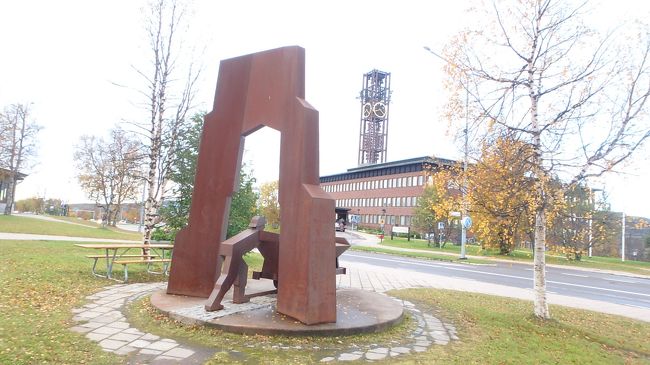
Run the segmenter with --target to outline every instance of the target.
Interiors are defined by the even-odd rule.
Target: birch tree
[[[552,204],[552,198],[547,189],[550,180],[561,179],[569,187],[620,168],[625,161],[641,148],[650,135],[650,124],[647,120],[647,100],[650,93],[648,58],[650,47],[647,26],[637,23],[603,35],[585,25],[587,5],[557,0],[525,0],[517,2],[496,1],[476,10],[476,23],[452,39],[441,57],[447,60],[448,88],[452,92],[447,113],[455,120],[464,118],[466,109],[470,114],[470,127],[479,137],[506,131],[533,147],[533,154],[530,160],[530,177],[534,182],[534,314],[543,319],[550,318],[546,297],[545,261],[547,212]]]
[[[11,214],[15,198],[16,186],[20,177],[20,171],[26,168],[36,152],[36,137],[41,128],[31,118],[29,104],[12,104],[6,108],[0,115],[0,167],[6,170],[8,174],[7,201],[4,212],[5,216]]]
[[[145,97],[148,114],[147,121],[143,123],[135,123],[144,138],[146,151],[147,169],[145,176],[147,191],[145,202],[144,235],[144,243],[150,242],[152,232],[160,220],[159,210],[164,199],[170,195],[169,179],[174,157],[179,146],[179,134],[189,122],[198,74],[190,62],[186,67],[180,56],[184,53],[182,36],[185,32],[186,10],[174,0],[155,0],[148,9],[146,28],[149,43],[150,67],[145,70],[137,70],[147,87],[141,92]]]

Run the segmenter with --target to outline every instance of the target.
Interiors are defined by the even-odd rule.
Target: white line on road
[[[590,277],[588,275],[584,275],[568,273],[560,273],[564,275],[578,277],[586,278]]]
[[[607,278],[604,280],[611,281],[625,283],[634,284],[638,284],[638,282],[636,281],[625,280],[609,278]]]
[[[619,293],[650,297],[650,294],[641,293],[605,288],[586,285],[567,283],[555,281],[547,280],[547,283],[552,283],[562,285],[607,291]],[[359,255],[349,254],[345,254],[348,256],[368,259],[382,261],[390,262],[394,264],[399,263],[415,266],[431,267],[435,265],[428,263],[421,263],[413,261],[406,261],[398,259],[389,259]],[[519,276],[487,272],[479,270],[464,269],[464,268],[444,266],[445,269],[469,272],[501,277],[505,277],[532,281],[534,278],[527,278]]]
[[[648,309],[648,307],[639,306],[631,304],[623,304],[631,307],[634,307],[644,309]]]

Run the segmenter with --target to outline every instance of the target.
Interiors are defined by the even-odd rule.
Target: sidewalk
[[[142,241],[99,238],[77,237],[64,236],[44,235],[34,234],[16,233],[12,233],[0,232],[0,240],[19,240],[42,241],[64,241],[87,242],[122,243],[139,243]]]
[[[14,213],[13,215],[15,216],[34,219],[38,219],[48,221],[67,224],[81,226],[85,227],[94,228],[96,228],[90,225],[72,222],[63,219],[59,219],[53,218],[49,216],[36,214]]]
[[[348,287],[380,292],[409,288],[434,288],[487,294],[533,301],[534,293],[532,289],[523,289],[497,284],[493,284],[460,278],[409,271],[408,274],[397,268],[386,268],[363,264],[347,262],[344,256],[340,260],[340,264],[348,270],[346,275],[337,275],[337,287],[342,288]],[[650,322],[650,309],[636,307],[574,297],[547,292],[548,303],[603,313],[618,315],[643,321]]]
[[[348,269],[347,275],[337,275],[337,286],[342,288],[349,287],[381,292],[397,289],[412,288],[435,288],[480,293],[514,298],[532,301],[534,297],[533,289],[524,289],[457,278],[438,275],[412,272],[405,274],[401,269],[384,268],[362,264],[346,263],[344,255],[340,260],[342,265]],[[650,322],[650,309],[641,308],[587,299],[579,298],[547,292],[547,298],[550,304],[553,304],[605,313],[618,315],[643,321]],[[350,235],[354,235],[351,244],[372,247],[379,247],[379,239],[375,236],[360,232],[345,232]],[[650,276],[607,270],[582,268],[560,265],[548,265],[547,266],[567,269],[608,273],[616,275],[644,278],[650,278]],[[432,251],[382,246],[383,249],[401,252],[430,253]],[[532,266],[532,262],[524,262],[476,256],[467,257],[479,259],[486,259],[497,262],[526,264]],[[458,257],[458,253],[436,252],[436,254]]]

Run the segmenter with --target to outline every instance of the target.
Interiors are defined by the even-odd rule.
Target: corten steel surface
[[[180,231],[176,238],[174,260],[168,286],[168,293],[204,297],[208,297],[220,272],[217,257],[220,244],[225,238],[230,199],[237,179],[243,148],[243,137],[266,125],[281,132],[279,194],[283,226],[280,237],[278,277],[279,281],[277,308],[279,312],[295,318],[306,324],[336,322],[335,259],[335,250],[331,250],[336,234],[331,228],[335,201],[319,187],[318,113],[305,99],[305,50],[296,46],[276,49],[221,61],[213,111],[206,116],[200,146],[197,170],[188,227]]]
[[[263,217],[255,216],[251,221],[247,229],[228,239],[220,244],[219,261],[223,266],[221,274],[215,284],[212,292],[206,302],[204,307],[206,311],[213,311],[223,309],[222,301],[226,294],[234,284],[233,293],[233,303],[238,304],[249,302],[251,297],[277,293],[277,290],[273,290],[251,294],[246,294],[248,267],[243,258],[244,254],[258,247],[262,244],[261,237],[266,221]],[[265,265],[267,261],[271,263],[274,260],[267,260],[266,254],[262,251],[264,257]],[[275,274],[269,273],[273,279],[277,276],[277,262]]]
[[[205,311],[216,311],[224,308],[222,302],[227,292],[233,287],[232,302],[238,304],[249,302],[252,297],[277,293],[277,290],[271,290],[254,293],[246,293],[248,267],[244,260],[243,256],[257,247],[264,258],[262,272],[253,272],[253,279],[258,280],[264,278],[273,280],[276,288],[278,281],[278,259],[280,238],[278,234],[263,231],[266,221],[264,217],[255,216],[251,221],[247,229],[232,237],[220,243],[220,250],[218,260],[222,267],[221,274],[215,284],[212,292],[204,305]],[[345,238],[337,237],[334,247],[336,260],[335,264],[336,274],[346,274],[346,269],[338,266],[338,257],[351,246]]]

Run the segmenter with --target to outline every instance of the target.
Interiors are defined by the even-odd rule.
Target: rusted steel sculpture
[[[246,294],[245,289],[247,282],[248,267],[244,260],[243,255],[257,247],[264,258],[262,271],[253,273],[253,278],[258,280],[263,278],[273,280],[277,289],[278,279],[278,259],[280,236],[275,233],[263,231],[266,220],[262,217],[254,217],[250,223],[248,229],[232,237],[221,243],[218,261],[222,267],[221,274],[215,283],[214,288],[205,305],[205,311],[211,311],[223,309],[222,300],[228,291],[233,287],[233,303],[238,304],[249,302],[252,297],[276,293],[278,290],[263,291],[250,294]],[[336,262],[336,274],[346,274],[346,269],[338,266],[338,257],[351,246],[345,238],[337,237],[336,244],[331,248],[335,250]]]
[[[262,217],[254,217],[249,225],[248,229],[221,243],[218,261],[222,264],[222,272],[214,286],[213,290],[205,305],[205,309],[208,311],[218,310],[223,308],[221,302],[229,289],[234,285],[233,294],[233,303],[239,304],[248,302],[251,297],[275,293],[278,291],[275,290],[246,295],[245,290],[247,281],[248,267],[243,258],[244,254],[262,245],[262,235],[266,220]],[[265,263],[270,263],[267,267],[271,274],[277,275],[277,261],[263,255],[265,259]],[[275,247],[265,252],[274,251],[277,253],[277,241]]]
[[[281,132],[279,188],[282,228],[279,238],[277,310],[306,324],[336,322],[335,251],[332,247],[336,234],[331,228],[335,201],[319,187],[318,113],[305,99],[305,50],[296,46],[276,49],[221,61],[213,110],[205,117],[188,226],[176,236],[173,262],[167,293],[203,297],[209,296],[221,271],[219,256],[220,244],[225,238],[230,201],[237,179],[243,148],[243,138],[266,125]]]

